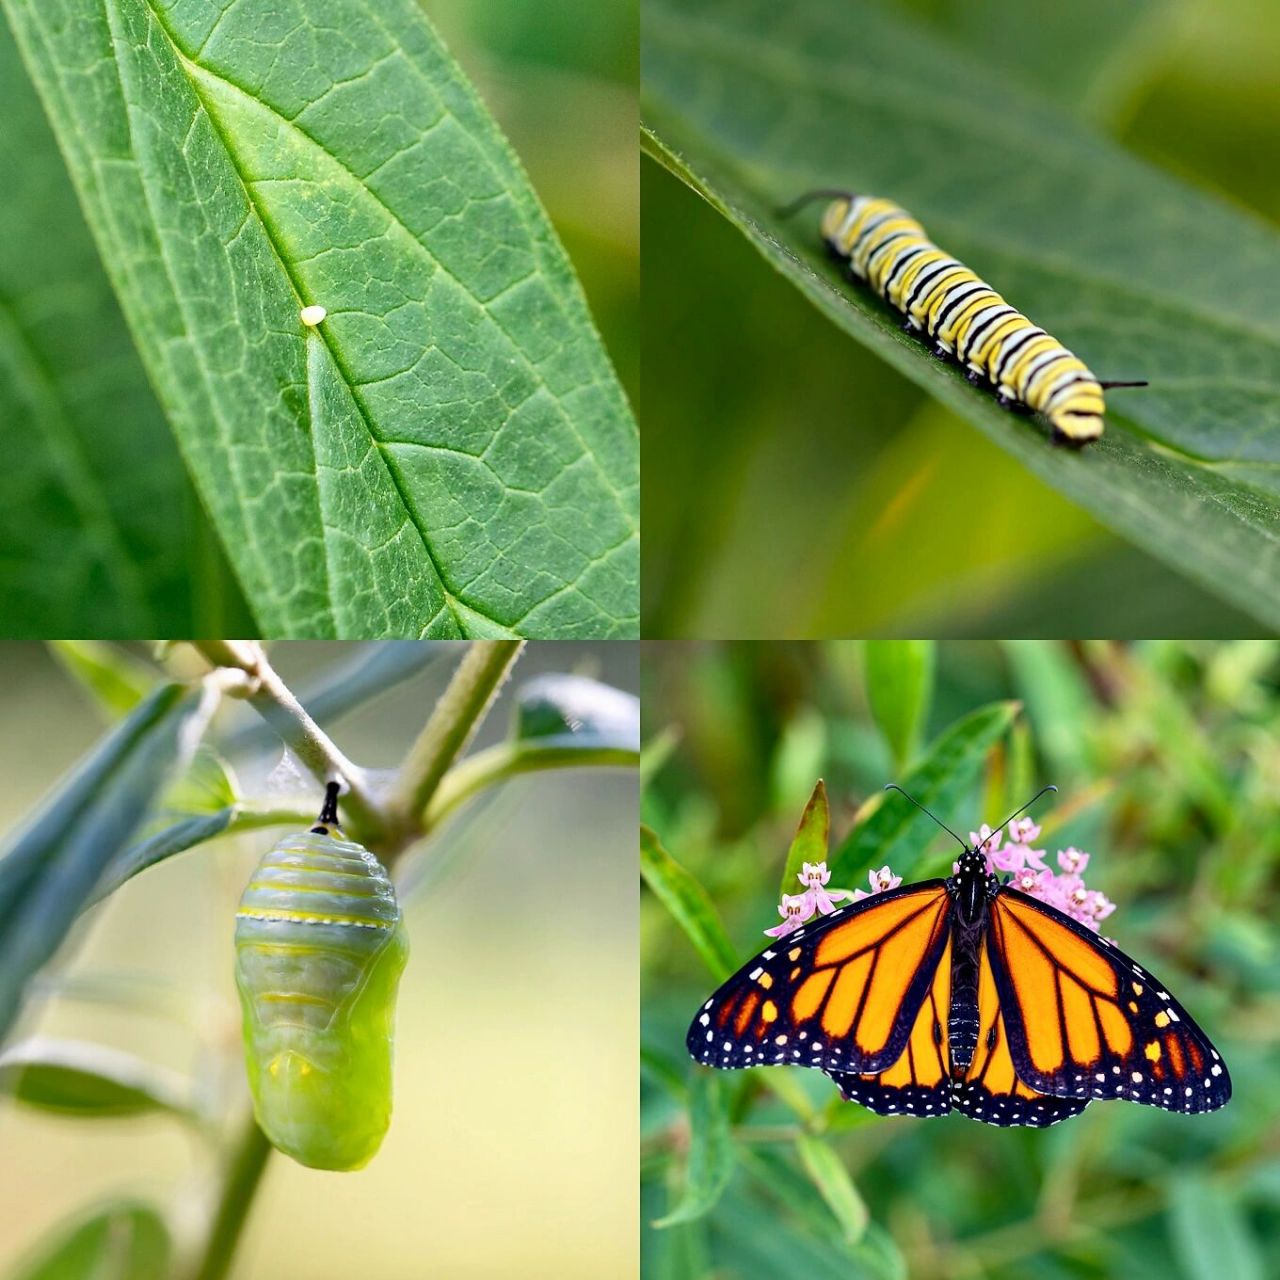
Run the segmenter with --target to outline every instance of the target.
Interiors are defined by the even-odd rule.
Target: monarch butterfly
[[[843,1097],[881,1114],[941,1115],[953,1108],[987,1124],[1043,1127],[1079,1113],[1091,1099],[1123,1099],[1183,1112],[1215,1111],[1231,1097],[1230,1077],[1218,1051],[1165,987],[1111,943],[1053,907],[1008,886],[986,870],[986,856],[961,840],[964,850],[951,877],[901,886],[835,910],[762,952],[720,987],[693,1019],[686,1042],[692,1058],[707,1066],[731,1069],[785,1063],[821,1069],[837,1083]]]
[[[821,190],[807,193],[781,211],[786,217],[813,199],[830,199],[821,223],[822,237],[833,256],[846,262],[851,278],[868,283],[889,305],[904,315],[903,330],[928,335],[939,358],[951,358],[967,369],[970,382],[985,383],[995,390],[999,404],[1042,414],[1050,424],[1055,441],[1079,447],[1103,433],[1104,388],[1146,386],[1146,381],[1099,381],[1074,354],[1016,310],[978,276],[932,243],[917,220],[891,200],[838,191]]]
[[[375,855],[335,831],[338,784],[331,784],[317,825],[308,832],[286,836],[263,857],[241,897],[235,927],[236,980],[241,1002],[247,1071],[258,1123],[275,1146],[306,1166],[329,1170],[358,1170],[377,1153],[390,1121],[392,1037],[395,996],[409,948],[393,886]]]

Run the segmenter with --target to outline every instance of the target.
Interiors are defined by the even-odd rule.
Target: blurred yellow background
[[[632,771],[596,769],[518,778],[478,813],[464,814],[401,869],[423,882],[404,904],[412,949],[398,1004],[394,1119],[381,1154],[360,1174],[323,1174],[273,1156],[239,1256],[238,1277],[492,1277],[626,1277],[637,1270],[634,1158],[637,1142],[634,1063],[638,995],[635,865],[637,782]],[[144,873],[91,915],[48,972],[78,978],[128,975],[149,1002],[178,1007],[180,1018],[63,999],[30,1003],[20,1031],[93,1039],[160,1062],[234,1100],[236,1121],[246,1104],[232,973],[232,914],[243,883],[276,833],[264,832],[207,845]],[[58,1221],[105,1197],[128,1193],[176,1210],[176,1228],[199,1231],[216,1170],[215,1153],[169,1119],[74,1121],[0,1103],[0,1274]],[[102,731],[96,710],[38,645],[0,645],[0,827],[7,834]],[[446,661],[332,727],[338,744],[362,765],[390,767],[422,723],[448,672]],[[477,742],[481,746],[501,739],[509,724],[511,688],[541,671],[578,671],[635,693],[638,661],[635,646],[543,643],[529,646]],[[274,661],[290,684],[344,655],[340,644],[275,645]],[[278,755],[240,771],[251,795]]]

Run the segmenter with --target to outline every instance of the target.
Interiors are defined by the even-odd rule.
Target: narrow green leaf
[[[6,198],[0,202],[0,449],[6,462],[0,473],[0,587],[7,637],[185,635],[243,629],[245,617],[232,592],[229,618],[218,608],[227,585],[226,570],[198,511],[172,436],[129,337],[44,113],[6,24],[0,21],[0,167],[5,176]]]
[[[33,1038],[15,1044],[0,1055],[0,1091],[33,1108],[84,1118],[109,1118],[164,1111],[191,1119],[197,1116],[189,1100],[190,1089],[176,1075],[136,1056],[90,1042]]]
[[[855,1245],[865,1234],[869,1220],[868,1210],[848,1170],[830,1145],[821,1138],[803,1131],[797,1136],[796,1143],[802,1165],[837,1220],[845,1239]]]
[[[0,862],[0,1039],[8,1031],[28,978],[54,954],[78,914],[91,897],[104,869],[137,832],[171,777],[191,759],[218,699],[209,686],[162,685],[105,739],[42,809]]]
[[[1216,1280],[1228,1276],[1235,1280],[1260,1280],[1270,1272],[1262,1250],[1239,1201],[1207,1178],[1193,1174],[1177,1178],[1169,1191],[1169,1224],[1173,1245],[1187,1280]]]
[[[988,752],[1008,730],[1020,708],[1018,703],[1004,702],[977,709],[953,725],[932,744],[918,764],[899,780],[901,786],[963,837],[976,814],[957,814],[956,808],[974,786]],[[929,817],[901,796],[888,792],[874,812],[848,835],[832,859],[832,883],[844,887],[862,880],[870,867],[886,864],[904,878],[911,879],[924,850],[939,830]]]
[[[50,642],[50,649],[54,656],[113,719],[131,712],[160,679],[157,670],[138,660],[123,647],[92,640],[55,640]]]
[[[912,761],[928,714],[932,695],[934,664],[934,643],[928,640],[867,640],[865,644],[865,669],[867,696],[872,715],[890,747],[898,772],[904,770]]]
[[[233,806],[209,813],[193,815],[166,827],[140,842],[129,846],[109,861],[86,907],[103,900],[137,874],[175,855],[186,851],[223,833],[236,815],[237,809]]]
[[[717,981],[727,978],[737,966],[736,955],[713,904],[702,885],[665,850],[655,832],[642,824],[640,831],[641,871],[645,881],[687,935]]]
[[[513,733],[517,743],[533,747],[570,746],[583,749],[610,747],[640,754],[640,705],[637,696],[589,678],[570,674],[548,673],[527,681],[518,690]]]
[[[911,19],[871,0],[814,0],[801,6],[771,6],[761,0],[652,0],[643,25],[645,147],[651,155],[702,195],[823,312],[1108,526],[1266,624],[1280,625],[1280,235],[1270,226],[1157,172],[985,65],[943,44]],[[1065,342],[1104,378],[1145,377],[1151,387],[1110,397],[1107,435],[1090,449],[1070,456],[900,331],[898,316],[868,292],[853,289],[824,257],[813,210],[785,221],[776,208],[808,189],[833,186],[894,197],[911,210],[945,250],[972,266],[1037,323]],[[1009,198],[1009,174],[1018,174],[1017,198]]]
[[[668,761],[680,742],[680,729],[674,725],[666,725],[642,746],[639,770],[639,778],[642,792]]]
[[[800,891],[799,876],[804,863],[826,862],[828,856],[830,819],[828,798],[824,780],[819,779],[806,805],[788,852],[780,892],[784,894],[794,894]]]
[[[1086,743],[1082,729],[1090,723],[1093,700],[1084,676],[1061,642],[1048,640],[1006,640],[1002,646],[1013,673],[1016,688],[1026,707],[1027,718],[1035,731],[1037,745],[1056,774],[1065,778],[1078,775],[1084,760]],[[1023,802],[1013,798],[1013,805]]]
[[[11,1280],[170,1280],[172,1247],[167,1227],[157,1211],[146,1205],[131,1201],[123,1201],[98,1209],[88,1218],[56,1228],[37,1257],[19,1267],[11,1274]]]
[[[304,636],[627,636],[636,632],[638,455],[636,429],[562,249],[506,142],[413,0],[332,0],[318,24],[227,0],[192,6],[116,0],[90,10],[69,0],[33,5],[3,0],[28,66],[39,87],[108,270],[184,454],[266,634]],[[327,308],[319,326],[301,324],[301,307]]]
[[[734,1149],[730,1138],[728,1112],[721,1078],[712,1070],[694,1068],[690,1089],[689,1115],[690,1133],[684,1193],[675,1207],[652,1225],[661,1228],[692,1221],[702,1217],[714,1207],[727,1185],[734,1168]]]

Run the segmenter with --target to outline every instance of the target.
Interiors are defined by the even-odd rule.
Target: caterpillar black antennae
[[[852,201],[857,198],[856,193],[839,189],[827,188],[822,188],[808,191],[787,204],[776,207],[775,211],[777,216],[784,219],[792,216],[807,205],[819,199]]]

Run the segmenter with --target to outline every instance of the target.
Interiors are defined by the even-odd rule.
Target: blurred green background
[[[772,637],[861,634],[1000,635],[1257,635],[1259,628],[1102,527],[819,315],[723,218],[652,161],[642,161],[645,385],[644,634],[654,636]],[[1021,0],[881,0],[884,5],[1079,115],[1152,163],[1280,221],[1280,168],[1264,159],[1280,153],[1280,11],[1271,0],[1084,0],[1067,6]]]
[[[235,1276],[335,1280],[339,1277],[623,1277],[636,1273],[634,1058],[637,1004],[634,771],[612,769],[555,772],[517,779],[445,827],[403,871],[419,886],[403,903],[412,946],[397,1009],[394,1119],[380,1155],[358,1174],[320,1174],[275,1156],[253,1209]],[[233,912],[244,882],[277,833],[265,831],[212,844],[147,871],[88,915],[45,977],[60,983],[121,983],[159,1011],[152,1013],[66,998],[30,1003],[20,1031],[92,1039],[162,1063],[231,1102],[238,1120],[247,1104],[232,967]],[[201,1231],[203,1198],[216,1191],[213,1154],[176,1121],[161,1117],[76,1121],[22,1109],[0,1101],[0,1275],[57,1223],[111,1196],[130,1193],[177,1210],[177,1228]],[[104,729],[96,709],[39,645],[0,644],[0,831],[8,833]],[[334,739],[354,760],[373,769],[396,765],[445,684],[453,660],[446,660],[333,725]],[[634,645],[543,643],[529,645],[475,745],[499,742],[508,729],[514,686],[542,672],[575,671],[637,693],[639,660]],[[282,643],[272,647],[273,662],[291,687],[351,652],[337,643]],[[237,767],[245,790],[255,796],[279,751]],[[257,722],[247,708],[237,706],[223,728]]]
[[[820,1071],[711,1072],[692,1066],[683,1049],[689,1019],[718,983],[654,892],[641,898],[643,1273],[652,1280],[915,1277],[925,1280],[1111,1278],[1118,1280],[1256,1280],[1280,1274],[1280,948],[1275,926],[1280,849],[1280,646],[1273,642],[950,642],[899,649],[897,641],[648,645],[642,671],[648,763],[641,813],[672,857],[704,888],[741,963],[761,950],[773,924],[788,846],[816,778],[824,776],[832,804],[833,887],[867,887],[863,868],[889,862],[908,882],[949,869],[956,845],[924,818],[914,836],[863,848],[856,839],[892,811],[880,806],[884,782],[902,780],[960,834],[1002,818],[1047,781],[1060,788],[1034,808],[1050,858],[1071,843],[1093,854],[1085,879],[1119,904],[1103,930],[1175,991],[1215,1040],[1231,1069],[1236,1095],[1223,1111],[1193,1118],[1126,1103],[1094,1103],[1080,1116],[1048,1130],[996,1129],[956,1115],[930,1120],[882,1118],[840,1099]],[[710,1212],[662,1230],[650,1225],[680,1202],[689,1182],[690,1100],[707,1089],[711,1076],[730,1124],[728,1185]],[[985,717],[989,742],[972,743],[941,800],[917,777],[941,735],[953,742]],[[823,1179],[803,1164],[797,1138],[825,1147],[840,1175]],[[858,1204],[865,1204],[871,1224],[858,1235]]]

